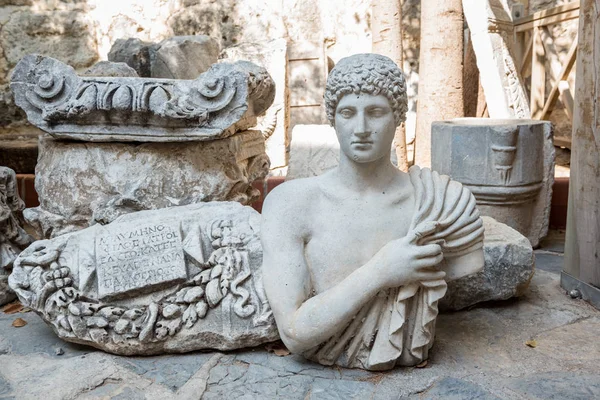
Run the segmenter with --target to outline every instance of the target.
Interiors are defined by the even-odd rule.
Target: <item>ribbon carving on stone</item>
[[[118,354],[155,354],[173,349],[178,352],[205,348],[230,349],[240,347],[239,340],[246,340],[251,345],[275,339],[277,335],[271,310],[263,292],[259,268],[262,255],[257,234],[246,220],[257,219],[254,210],[235,203],[222,203],[227,210],[224,216],[198,223],[191,220],[195,210],[205,207],[218,207],[219,202],[177,208],[184,210],[169,210],[170,214],[182,213],[186,216],[177,223],[165,218],[158,220],[143,215],[157,215],[157,211],[135,213],[124,216],[128,222],[97,226],[50,240],[38,241],[25,250],[16,261],[9,282],[23,303],[38,313],[65,340],[87,344]],[[85,246],[91,237],[97,246]],[[230,218],[235,210],[243,217]]]

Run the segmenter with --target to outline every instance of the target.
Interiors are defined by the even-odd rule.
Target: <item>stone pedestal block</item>
[[[256,125],[256,119],[269,108],[275,96],[275,86],[266,69],[246,61],[214,64],[194,80],[156,79],[122,75],[122,71],[114,74],[116,63],[98,66],[97,72],[111,75],[102,77],[78,76],[73,68],[51,58],[32,54],[23,58],[16,67],[10,83],[17,104],[26,111],[29,122],[49,133],[40,142],[38,163],[36,168],[36,190],[39,193],[40,207],[29,209],[24,216],[37,230],[39,237],[50,238],[98,223],[105,224],[126,213],[208,201],[238,201],[246,205],[259,197],[259,192],[250,185],[255,180],[268,174],[269,162],[265,151],[263,132],[248,129]],[[169,41],[175,47],[198,46],[190,37]],[[125,75],[135,75],[126,68]]]
[[[444,298],[440,300],[440,310],[459,310],[481,302],[496,300],[504,300],[523,295],[528,287],[534,273],[535,265],[535,259],[532,247],[527,238],[512,228],[489,217],[482,217],[485,230],[484,249],[485,265],[483,270],[474,274],[466,276],[448,283],[448,289]]]
[[[260,242],[260,215],[253,209],[234,202],[212,202],[128,214],[107,225],[98,225],[49,240],[37,241],[23,251],[15,261],[9,283],[23,304],[38,313],[57,335],[67,341],[90,345],[109,352],[125,355],[148,355],[169,352],[177,353],[203,349],[229,350],[257,345],[277,339],[278,335],[270,307],[264,294],[261,271],[262,249]]]
[[[554,176],[554,149],[552,139],[552,126],[549,122],[529,120],[504,120],[466,118],[440,122],[432,124],[432,168],[440,173],[445,174],[467,186],[475,196],[480,212],[510,226],[526,236],[534,247],[538,245],[540,240],[547,234]]]
[[[286,179],[289,180],[299,178],[304,178],[318,176],[330,169],[336,167],[339,163],[339,154],[340,148],[334,128],[329,125],[297,125],[293,127],[290,155],[290,160],[288,172]]]
[[[63,141],[44,135],[40,140],[40,154],[36,170],[36,187],[41,206],[25,210],[25,218],[37,231],[40,237],[49,238],[87,227],[95,223],[109,223],[117,217],[130,212],[210,201],[227,200],[249,204],[258,198],[259,192],[251,186],[253,181],[266,176],[269,164],[264,147],[264,139],[260,131],[245,131],[225,139],[201,142],[146,143],[140,144],[119,142],[107,143]]]

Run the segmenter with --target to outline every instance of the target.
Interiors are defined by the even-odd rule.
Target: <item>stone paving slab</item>
[[[560,288],[556,263],[562,263],[562,254],[553,254],[537,259],[537,270],[527,294],[523,298],[479,305],[468,310],[439,315],[436,342],[427,366],[423,368],[401,368],[381,373],[323,367],[293,355],[278,357],[261,347],[228,353],[195,353],[149,357],[120,357],[60,341],[34,313],[0,314],[0,399],[215,399],[228,398],[251,399],[568,399],[600,399],[600,344],[596,338],[600,328],[600,312],[581,300],[570,299]],[[20,329],[11,325],[14,318],[22,318],[29,323]],[[536,340],[536,348],[525,345],[528,340]],[[57,348],[62,349],[63,355],[57,355]]]

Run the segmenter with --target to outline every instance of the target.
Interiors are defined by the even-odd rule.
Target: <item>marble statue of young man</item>
[[[374,54],[359,54],[341,60],[331,72],[327,84],[325,97],[328,119],[335,128],[341,149],[339,166],[318,177],[294,180],[279,186],[268,196],[264,205],[262,230],[264,285],[282,339],[290,351],[327,365],[380,370],[417,364],[426,359],[433,340],[438,300],[446,293],[446,281],[479,271],[483,266],[483,227],[472,194],[460,184],[427,169],[412,168],[408,173],[401,172],[390,163],[390,150],[396,127],[404,121],[407,108],[406,85],[402,72],[390,58]]]

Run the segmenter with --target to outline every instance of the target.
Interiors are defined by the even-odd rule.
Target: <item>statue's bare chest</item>
[[[320,199],[319,214],[317,218],[311,218],[310,233],[305,249],[305,255],[315,290],[320,292],[336,284],[358,268],[366,263],[385,245],[392,240],[405,236],[409,229],[414,207],[412,197],[399,201],[393,201],[386,196],[377,197],[348,199],[337,201],[333,199]]]

